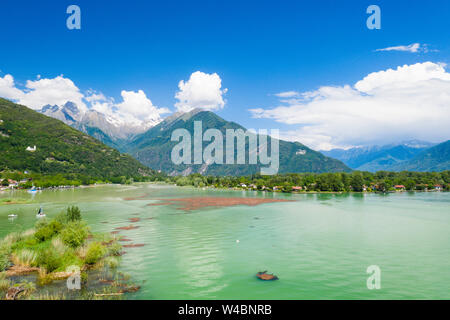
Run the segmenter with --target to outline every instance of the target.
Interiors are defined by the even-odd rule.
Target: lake
[[[0,205],[0,238],[13,231],[31,228],[36,221],[35,215],[41,204],[50,218],[71,204],[81,207],[83,217],[95,232],[110,232],[117,228],[132,224],[140,227],[132,230],[120,230],[120,234],[131,240],[122,244],[146,244],[142,247],[126,248],[120,269],[129,274],[136,283],[142,286],[140,291],[127,297],[135,299],[450,299],[450,194],[445,192],[372,194],[291,194],[199,189],[153,184],[137,184],[129,186],[113,185],[61,190],[46,190],[33,195],[23,191],[0,193],[0,199],[29,200],[31,203]],[[252,206],[208,207],[187,211],[172,203],[157,205],[161,199],[181,197],[244,197],[271,198],[294,201],[268,203]],[[366,283],[369,276],[365,270],[372,265],[378,265],[381,271],[381,290],[368,290]],[[256,272],[265,270],[278,275],[279,281],[261,281],[255,277]],[[9,213],[18,213],[19,217],[14,220],[7,219]],[[130,222],[129,218],[141,218],[138,222]]]

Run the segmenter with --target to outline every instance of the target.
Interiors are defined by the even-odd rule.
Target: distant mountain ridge
[[[447,141],[422,151],[410,160],[397,164],[390,168],[394,171],[434,171],[439,172],[441,171],[450,170],[450,140]]]
[[[345,149],[335,149],[328,151],[321,151],[326,155],[333,157],[342,161],[353,169],[357,170],[374,172],[384,170],[388,171],[393,169],[393,168],[403,162],[410,160],[423,151],[435,145],[435,144],[418,140],[411,140],[409,141],[405,141],[398,144],[393,144],[382,146],[361,147],[344,150]]]
[[[220,130],[225,138],[225,129],[241,129],[247,131],[244,127],[234,122],[224,120],[213,112],[196,109],[190,112],[174,114],[146,132],[135,137],[123,150],[129,153],[143,163],[155,169],[159,169],[173,175],[181,174],[200,173],[210,175],[231,175],[235,176],[255,174],[260,172],[261,164],[238,164],[209,164],[175,165],[171,160],[171,150],[178,143],[170,141],[173,130],[180,128],[186,129],[193,135],[194,121],[202,121],[203,131],[212,128]],[[298,142],[290,142],[279,140],[279,173],[298,172],[346,172],[352,170],[338,160],[327,157],[320,153],[313,150]],[[248,142],[246,142],[246,160],[249,154],[258,150],[249,150]],[[210,143],[210,142],[203,142],[203,148]],[[224,147],[224,158],[226,152]]]

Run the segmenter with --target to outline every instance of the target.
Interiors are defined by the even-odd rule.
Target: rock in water
[[[262,271],[264,272],[258,272],[256,275],[259,279],[267,281],[274,280],[278,280],[278,278],[277,276],[272,274],[268,274],[267,271]]]
[[[20,287],[12,287],[10,288],[9,288],[6,294],[6,300],[16,300],[17,297],[20,292],[24,291],[24,288]]]

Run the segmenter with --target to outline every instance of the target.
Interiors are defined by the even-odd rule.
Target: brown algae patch
[[[129,225],[130,226],[120,227],[115,228],[115,230],[131,230],[139,228],[139,226]]]
[[[181,198],[161,199],[157,199],[162,202],[148,204],[147,206],[174,205],[178,205],[180,207],[177,209],[188,211],[204,208],[213,207],[226,207],[242,205],[250,206],[254,206],[262,204],[270,203],[285,202],[291,202],[292,200],[273,199],[261,198],[251,198],[229,197],[192,197],[190,198]]]
[[[145,244],[130,244],[128,245],[123,245],[124,248],[128,248],[141,247],[145,246]]]

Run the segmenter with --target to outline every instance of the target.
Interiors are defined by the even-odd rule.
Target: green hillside
[[[172,142],[171,139],[172,132],[176,129],[181,128],[187,129],[193,137],[194,127],[194,121],[202,121],[203,131],[210,128],[214,128],[220,130],[225,137],[226,129],[246,129],[238,124],[224,120],[212,112],[206,111],[195,110],[188,113],[175,115],[168,118],[156,126],[144,133],[136,137],[132,142],[127,145],[126,151],[143,163],[155,169],[164,171],[171,175],[196,173],[200,173],[210,175],[231,175],[235,176],[255,174],[260,172],[261,164],[246,164],[242,165],[232,164],[222,164],[224,165],[213,164],[208,166],[204,165],[175,165],[171,160],[171,150],[179,142]],[[352,170],[340,161],[327,157],[320,153],[310,149],[298,142],[288,142],[280,140],[279,145],[280,162],[279,173],[300,172],[348,172]],[[246,145],[246,159],[248,159],[248,142]],[[299,150],[305,151],[305,154],[297,154]],[[210,142],[203,142],[204,149]],[[226,153],[224,147],[224,157]],[[251,150],[251,152],[256,152],[256,150]]]
[[[121,176],[129,177],[149,174],[153,171],[131,157],[107,146],[89,135],[82,133],[58,120],[45,116],[26,107],[0,98],[0,171],[7,170],[25,170],[47,174],[68,173],[107,178]],[[26,147],[37,147],[35,152],[26,151]]]

